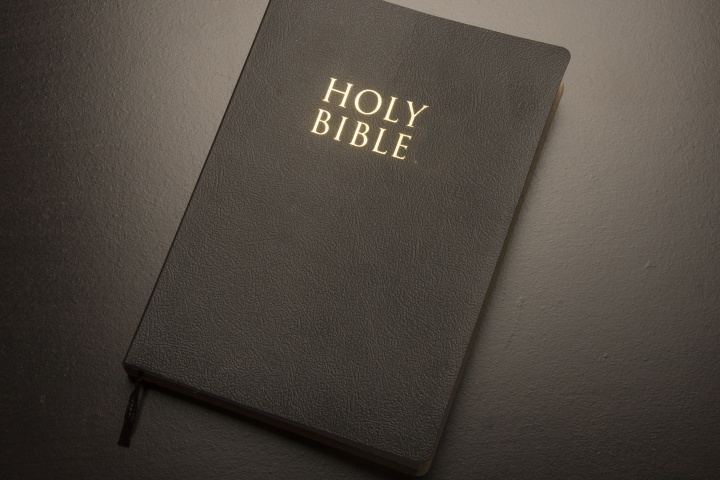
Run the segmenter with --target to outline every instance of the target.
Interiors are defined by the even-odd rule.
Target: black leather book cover
[[[486,294],[570,56],[565,49],[441,19],[377,0],[271,0],[173,244],[123,364],[131,374],[143,373],[145,379],[261,419],[410,473],[422,474],[430,465]]]

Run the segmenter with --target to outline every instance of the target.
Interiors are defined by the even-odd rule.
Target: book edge
[[[337,435],[327,432],[249,407],[228,400],[203,391],[195,390],[187,386],[144,370],[139,367],[126,363],[122,364],[130,377],[138,377],[142,372],[142,378],[144,382],[158,386],[162,389],[186,396],[247,417],[320,443],[409,475],[419,476],[425,473],[422,469],[422,464],[404,458],[397,455],[367,446]]]
[[[418,476],[425,474],[429,469],[433,461],[458,389],[471,354],[474,349],[480,324],[483,318],[497,279],[501,264],[504,258],[510,238],[518,217],[518,213],[521,209],[524,198],[543,148],[557,109],[564,91],[564,83],[561,81],[552,104],[549,114],[542,132],[522,190],[518,201],[500,253],[497,261],[476,322],[472,333],[460,368],[441,422],[434,448],[430,457],[420,466]]]
[[[177,225],[176,230],[162,265],[158,273],[154,284],[132,338],[123,358],[123,366],[125,366],[147,312],[167,265],[168,260],[174,248],[181,228],[198,189],[210,157],[216,146],[217,139],[228,114],[229,108],[238,93],[238,87],[255,47],[260,32],[264,25],[273,0],[269,0],[258,27],[240,72],[222,116],[212,142],[199,173],[191,194],[186,204],[181,218]]]
[[[380,3],[383,3],[391,8],[396,8],[400,10],[410,11],[414,13],[442,23],[458,25],[464,27],[483,31],[491,34],[495,34],[517,40],[535,43],[547,48],[558,51],[562,56],[565,63],[569,63],[571,55],[568,49],[564,47],[542,41],[532,39],[479,26],[425,12],[401,5],[385,0],[379,0]]]

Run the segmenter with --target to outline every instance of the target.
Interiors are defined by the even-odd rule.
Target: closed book
[[[124,368],[133,376],[254,417],[411,474],[420,475],[430,468],[513,217],[556,102],[569,55],[565,49],[431,16],[378,0],[272,0],[269,4],[198,181],[124,361]]]

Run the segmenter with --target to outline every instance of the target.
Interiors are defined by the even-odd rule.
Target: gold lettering
[[[319,108],[319,113],[313,128],[311,132],[319,135],[323,135],[327,133],[330,127],[327,121],[331,118],[331,114],[327,111]],[[317,129],[320,123],[323,123],[325,128],[323,132],[318,132]],[[323,114],[327,114],[327,117],[323,119]]]
[[[359,121],[358,120],[356,129],[350,144],[357,147],[363,147],[367,144],[368,140],[367,135],[366,135],[369,130],[369,125]],[[363,136],[363,143],[357,145],[356,140],[358,136]],[[361,126],[365,127],[364,131],[360,132]]]
[[[411,139],[411,136],[404,134],[400,133],[399,136],[394,152],[392,155],[395,159],[396,158],[401,160],[406,158],[403,155],[402,157],[398,155],[400,148],[402,148],[407,149],[408,145],[402,143],[403,137],[407,138],[408,140]]]
[[[384,102],[382,93],[371,89],[365,89],[354,95],[354,108],[358,113],[342,117],[338,111],[335,118],[340,117],[341,121],[333,120],[331,111],[334,107],[327,109],[319,108],[311,133],[322,136],[326,135],[332,136],[335,141],[346,143],[350,137],[348,144],[359,148],[372,147],[372,152],[381,155],[386,155],[390,154],[393,159],[404,160],[408,157],[408,149],[413,136],[403,133],[397,133],[398,129],[413,128],[418,116],[430,107],[423,104],[421,108],[417,109],[413,101],[407,100],[408,112],[396,112],[397,103],[402,101],[400,97],[390,96],[388,103]],[[348,100],[353,101],[350,97],[351,93],[357,91],[352,83],[344,82],[345,86],[334,77],[331,78],[322,102],[346,108]],[[373,116],[377,114],[384,121],[395,125],[394,127],[380,128],[380,121],[374,122],[370,121],[366,123],[358,120],[358,115]],[[352,129],[348,122],[356,122],[353,134],[346,133],[346,129]],[[394,146],[392,145],[394,136],[397,135]],[[400,124],[401,118],[405,127]]]
[[[394,104],[397,99],[397,98],[393,96],[388,107],[388,109],[384,118],[384,120],[388,121],[392,123],[397,123],[398,119],[393,120],[390,118],[392,110],[394,106]]]
[[[421,108],[421,109],[416,112],[414,110],[413,102],[408,100],[407,102],[409,106],[411,117],[409,122],[407,126],[412,128],[413,127],[413,123],[416,117],[429,106],[425,105]]]
[[[349,83],[346,90],[344,91],[333,88],[337,79],[331,77],[330,85],[325,96],[323,101],[330,104],[329,99],[332,92],[335,92],[343,94],[343,98],[341,103],[339,105],[340,107],[345,108],[345,104],[353,84]]]
[[[346,121],[348,118],[344,116],[343,116],[337,132],[335,138],[334,136],[334,140],[339,141],[340,141],[340,137]]]
[[[387,151],[379,151],[378,149],[379,147],[386,129],[382,128],[380,128],[380,132],[373,148],[372,151],[383,155],[387,154]]]
[[[357,111],[362,114],[367,115],[371,115],[376,113],[380,108],[382,104],[382,99],[379,93],[369,89],[367,89],[362,91],[356,96],[355,101],[355,106]],[[360,106],[360,99],[362,95],[366,93],[366,92],[370,92],[374,94],[377,98],[377,103],[374,110],[367,112],[363,111]]]

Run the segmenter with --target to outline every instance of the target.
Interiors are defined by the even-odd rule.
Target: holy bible
[[[411,474],[426,472],[436,449],[513,216],[551,116],[569,58],[568,50],[431,16],[378,0],[271,0],[123,365],[130,375],[242,413]],[[137,388],[126,414],[125,445],[137,405]]]

